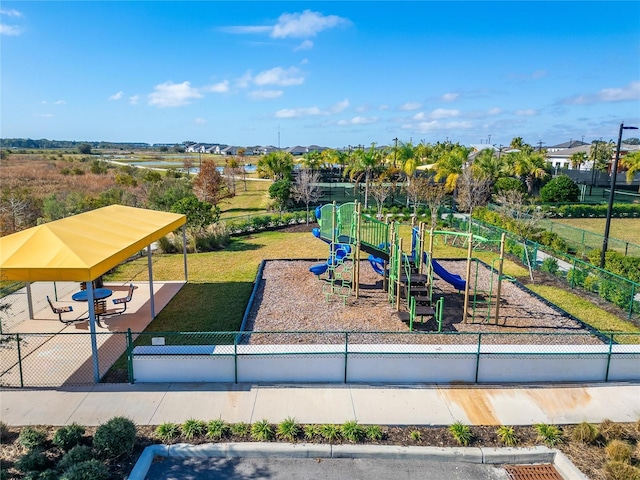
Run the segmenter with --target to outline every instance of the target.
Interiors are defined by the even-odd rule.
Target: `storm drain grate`
[[[539,465],[508,465],[504,467],[510,480],[564,480],[556,470],[553,465],[547,464],[541,464]]]

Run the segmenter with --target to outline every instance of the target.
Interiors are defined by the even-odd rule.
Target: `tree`
[[[543,202],[575,202],[579,199],[580,193],[580,189],[571,178],[566,175],[561,175],[554,178],[541,188],[540,195]]]
[[[306,208],[306,224],[309,225],[309,205],[318,201],[322,195],[322,190],[318,184],[320,180],[320,174],[309,169],[305,169],[300,171],[293,186],[293,196],[296,201],[304,203]]]
[[[576,152],[571,155],[570,160],[570,164],[573,169],[578,169],[582,166],[581,165],[585,163],[588,158],[587,154],[584,152]]]
[[[199,232],[204,231],[208,226],[217,221],[219,213],[216,216],[216,212],[211,204],[198,200],[195,196],[191,195],[177,201],[171,208],[171,212],[183,214],[187,216],[187,227]]]
[[[511,152],[505,155],[505,170],[508,174],[519,177],[524,181],[529,195],[533,195],[534,187],[538,181],[545,179],[549,176],[547,169],[549,166],[542,153],[522,150],[518,152]]]
[[[626,176],[626,181],[631,184],[636,174],[636,173],[640,172],[640,151],[634,151],[636,152],[629,153],[620,159],[620,164],[622,167],[627,169]],[[640,192],[640,185],[639,187],[639,194]]]
[[[449,192],[455,191],[458,178],[467,159],[469,150],[461,145],[449,146],[438,147],[441,152],[436,162],[436,171],[435,180],[438,181],[445,178],[445,184]]]
[[[220,201],[231,196],[224,179],[218,170],[214,161],[207,159],[202,164],[200,171],[193,181],[193,191],[198,199],[216,207]]]
[[[353,152],[350,163],[345,171],[349,176],[352,181],[355,180],[354,187],[354,191],[360,182],[364,177],[365,187],[365,194],[364,209],[368,208],[368,200],[370,184],[376,172],[378,172],[382,164],[384,157],[383,152],[375,148],[375,143],[372,143],[370,149],[359,148]]]
[[[377,217],[380,221],[382,218],[382,211],[386,200],[391,194],[391,187],[387,184],[383,182],[383,179],[378,179],[378,181],[372,184],[371,189],[371,193],[374,198],[376,202],[377,212]]]
[[[304,167],[308,169],[314,170],[318,170],[323,167],[324,159],[320,152],[316,150],[314,150],[304,154],[302,158],[302,162]]]
[[[460,209],[469,213],[470,219],[475,208],[486,205],[490,199],[492,190],[492,183],[489,177],[481,174],[475,173],[472,168],[466,168],[460,176],[457,185],[458,191],[457,202]],[[471,227],[471,221],[468,226]]]
[[[227,186],[231,196],[235,196],[236,192],[236,176],[243,172],[244,168],[240,166],[240,161],[234,156],[226,159],[224,170],[224,174],[226,177],[227,182]],[[246,190],[246,179],[245,181],[245,192]]]
[[[439,209],[443,204],[447,194],[447,190],[444,184],[428,182],[424,191],[424,200],[427,204],[430,210],[431,218],[431,228],[435,229],[437,224]]]
[[[496,180],[494,187],[494,193],[499,194],[509,190],[513,190],[524,193],[525,191],[525,187],[523,183],[519,178],[511,177],[501,177]]]
[[[185,156],[183,159],[183,167],[189,177],[190,173],[190,170],[193,166],[194,163],[192,158],[190,157],[192,156]]]
[[[271,184],[268,190],[270,198],[274,200],[274,206],[281,212],[285,210],[291,198],[292,190],[292,184],[291,180],[287,179],[281,179]]]
[[[294,162],[292,153],[281,151],[276,151],[267,154],[259,159],[257,166],[257,174],[262,178],[270,178],[275,181],[283,179],[290,179],[293,169]]]
[[[91,144],[87,143],[82,143],[78,144],[77,149],[80,154],[83,154],[88,155],[92,153],[92,148]]]
[[[606,171],[614,153],[615,146],[612,142],[594,141],[590,148],[589,158],[592,160],[592,168],[602,172]]]

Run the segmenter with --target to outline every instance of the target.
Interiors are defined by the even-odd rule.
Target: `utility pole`
[[[394,159],[394,168],[396,168],[397,160],[397,153],[398,143],[398,139],[397,137],[393,139],[395,142]]]

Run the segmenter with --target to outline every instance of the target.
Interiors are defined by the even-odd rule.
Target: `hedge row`
[[[550,218],[605,218],[607,214],[608,206],[603,204],[596,205],[580,204],[569,204],[558,206],[541,206],[546,216]],[[640,218],[640,204],[613,204],[612,213],[612,217],[619,218]]]

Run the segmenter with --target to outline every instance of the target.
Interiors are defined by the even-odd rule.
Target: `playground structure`
[[[411,226],[411,253],[405,253],[396,222],[386,223],[361,213],[361,205],[357,202],[340,205],[327,204],[315,209],[319,227],[313,230],[313,235],[329,245],[330,252],[326,263],[312,266],[309,270],[323,280],[323,292],[327,301],[333,296],[338,296],[344,303],[352,294],[358,299],[361,252],[369,253],[368,260],[373,270],[383,277],[383,287],[388,293],[388,300],[398,310],[408,313],[409,330],[413,330],[415,321],[435,320],[438,332],[442,332],[442,316],[444,305],[444,293],[434,299],[435,280],[439,279],[448,283],[465,296],[462,323],[475,322],[478,317],[476,309],[485,305],[487,312],[482,322],[499,324],[500,299],[503,276],[504,248],[504,235],[500,242],[500,254],[488,268],[497,275],[495,292],[493,273],[486,291],[478,289],[478,273],[482,263],[473,257],[473,245],[488,244],[489,240],[472,233],[427,230],[425,223]],[[448,271],[433,257],[434,241],[439,236],[461,238],[467,247],[466,278]],[[472,266],[475,261],[475,275],[472,276]]]

